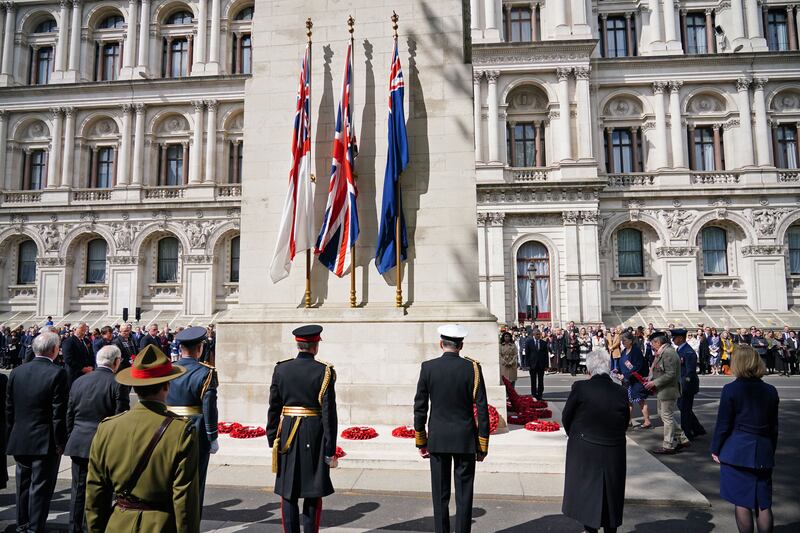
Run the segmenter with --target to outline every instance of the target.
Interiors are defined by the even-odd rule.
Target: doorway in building
[[[517,252],[516,263],[517,287],[517,314],[519,322],[530,320],[535,310],[535,320],[551,320],[550,261],[548,250],[544,244],[536,241],[529,241],[522,245]],[[531,279],[535,280],[533,292]]]

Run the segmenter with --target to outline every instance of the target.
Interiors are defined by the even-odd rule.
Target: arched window
[[[157,283],[172,283],[177,282],[178,276],[178,265],[179,243],[177,239],[173,237],[167,237],[162,239],[158,242],[157,273]]]
[[[166,19],[165,24],[168,25],[175,25],[192,24],[193,17],[191,13],[187,11],[182,10],[172,14]]]
[[[725,230],[721,228],[712,226],[702,229],[702,249],[705,275],[728,275],[727,256],[727,236]]]
[[[106,241],[102,239],[93,239],[87,243],[87,257],[86,280],[86,284],[103,284],[106,280],[106,267],[107,245]]]
[[[37,246],[32,240],[26,240],[19,244],[18,255],[17,284],[34,284],[36,279],[36,268]]]
[[[234,18],[238,21],[248,21],[253,19],[254,13],[254,6],[248,6],[239,11]]]
[[[40,149],[30,151],[30,154],[26,154],[27,158],[27,162],[24,173],[23,190],[39,190],[44,188],[46,178],[47,156],[46,152]]]
[[[124,27],[124,19],[120,14],[115,14],[107,17],[98,24],[97,29],[120,29]]]
[[[789,229],[788,236],[789,260],[789,270],[791,275],[800,275],[800,226],[794,226]]]
[[[57,25],[55,20],[51,18],[43,21],[38,24],[35,29],[33,33],[50,33],[58,31]]]
[[[524,244],[517,253],[516,263],[517,269],[517,283],[518,317],[520,321],[529,320],[535,308],[537,319],[547,319],[551,318],[550,287],[550,264],[548,250],[541,242],[531,241]],[[535,290],[531,291],[531,274],[535,279]]]
[[[643,259],[642,232],[636,229],[630,228],[622,229],[618,234],[618,256],[619,274],[621,277],[628,276],[644,276]]]
[[[231,240],[230,274],[230,283],[238,283],[239,281],[240,248],[240,237],[238,236]]]
[[[98,148],[97,153],[96,172],[97,174],[96,187],[101,188],[111,188],[113,185],[115,162],[115,149],[112,147],[105,146]]]

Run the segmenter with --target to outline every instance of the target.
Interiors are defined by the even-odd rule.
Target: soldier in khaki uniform
[[[90,532],[130,532],[191,533],[198,532],[200,527],[198,441],[194,422],[167,411],[165,403],[170,381],[185,373],[185,369],[173,365],[159,349],[148,345],[138,354],[132,366],[119,372],[115,377],[120,384],[132,386],[140,401],[131,411],[104,420],[99,426],[91,447],[88,470],[86,501],[86,518]]]
[[[655,332],[650,337],[651,346],[656,353],[651,372],[651,379],[644,387],[651,391],[657,390],[657,408],[664,425],[663,447],[657,449],[652,453],[669,455],[677,453],[681,448],[689,447],[689,440],[685,436],[674,418],[677,410],[677,399],[681,396],[680,381],[680,359],[676,351],[672,346],[666,334],[662,332]]]

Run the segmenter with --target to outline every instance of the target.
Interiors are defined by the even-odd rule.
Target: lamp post
[[[537,274],[535,261],[531,260],[529,263],[527,271],[530,284],[531,295],[530,318],[531,322],[535,322],[538,315],[536,301],[536,274]]]

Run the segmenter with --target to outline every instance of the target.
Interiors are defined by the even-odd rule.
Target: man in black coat
[[[140,338],[137,347],[139,352],[143,351],[147,345],[152,345],[164,353],[169,357],[171,355],[163,350],[161,341],[158,324],[154,323],[148,327],[148,332]]]
[[[531,381],[531,393],[534,398],[541,400],[543,396],[544,385],[543,381],[545,371],[548,366],[549,355],[547,342],[541,339],[541,333],[538,329],[534,331],[532,336],[527,339],[525,350],[525,355],[526,365],[529,369]]]
[[[131,362],[137,353],[137,344],[131,332],[132,329],[130,324],[123,324],[119,330],[119,335],[113,340],[113,344],[119,348],[121,355],[120,371],[131,366]]]
[[[8,383],[6,414],[9,432],[6,454],[15,456],[16,465],[17,531],[44,532],[62,454],[67,440],[66,419],[69,385],[66,371],[53,363],[59,352],[60,339],[58,335],[49,331],[43,331],[32,341],[35,357],[32,361],[13,370]]]
[[[67,372],[70,386],[81,376],[93,370],[95,364],[93,356],[86,344],[85,338],[88,328],[87,323],[80,323],[76,328],[72,335],[65,339],[62,346],[62,353],[64,362]]]
[[[130,410],[130,388],[116,382],[115,375],[120,366],[121,356],[119,349],[115,345],[101,347],[96,356],[97,369],[77,379],[70,390],[67,414],[67,425],[68,439],[64,453],[72,459],[72,485],[70,505],[70,531],[78,533],[84,531],[84,513],[89,454],[93,437],[102,419]]]
[[[442,356],[422,363],[414,404],[414,420],[416,444],[422,457],[430,460],[434,522],[436,533],[450,532],[449,505],[451,490],[450,474],[452,470],[455,480],[456,502],[456,519],[455,532],[464,533],[471,531],[473,490],[476,461],[483,461],[488,453],[490,426],[485,384],[480,365],[477,361],[459,355],[468,329],[459,325],[446,325],[439,328]],[[477,408],[477,427],[473,413],[473,403]],[[428,420],[429,403],[431,416]]]
[[[100,337],[95,339],[92,343],[92,354],[95,359],[100,349],[113,343],[114,338],[113,327],[106,325],[101,328],[100,333]]]
[[[699,345],[697,355],[697,360],[699,367],[699,373],[704,375],[710,373],[710,329],[707,328],[703,333],[699,335]]]

